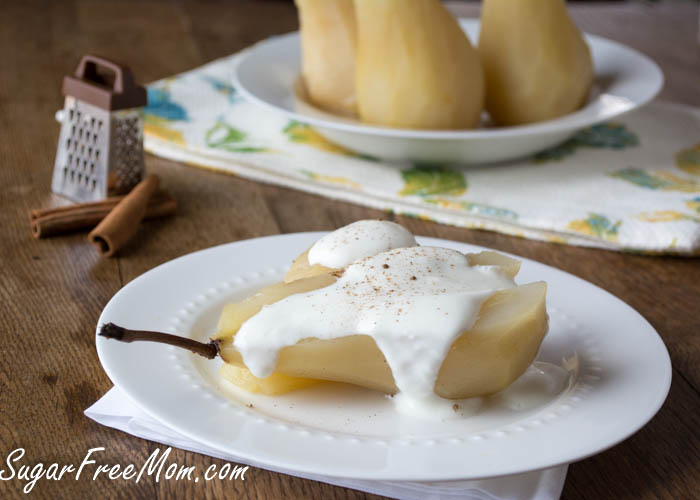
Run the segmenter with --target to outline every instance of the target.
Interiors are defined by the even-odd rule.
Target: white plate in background
[[[483,163],[503,161],[529,155],[560,143],[581,129],[619,116],[642,106],[654,98],[663,86],[663,75],[659,67],[648,57],[626,46],[608,39],[586,34],[594,62],[595,80],[587,104],[579,110],[556,119],[521,126],[484,128],[469,130],[422,130],[393,128],[370,125],[351,118],[340,117],[319,109],[299,98],[295,88],[301,72],[301,60],[299,36],[297,32],[270,38],[253,46],[241,58],[234,72],[233,84],[244,97],[265,108],[295,120],[313,125],[319,132],[330,140],[360,153],[391,160],[407,160],[436,162]],[[479,21],[471,19],[461,19],[460,23],[474,45],[478,39]]]

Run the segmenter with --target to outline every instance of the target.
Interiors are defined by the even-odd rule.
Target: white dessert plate
[[[533,261],[524,260],[518,283],[547,280],[550,327],[537,360],[561,365],[562,359],[578,359],[578,366],[565,390],[534,406],[509,409],[485,404],[466,417],[447,420],[424,420],[397,414],[390,398],[372,391],[343,384],[322,385],[280,396],[252,395],[217,377],[220,360],[209,361],[171,346],[144,342],[128,344],[96,337],[99,358],[111,380],[148,414],[183,435],[251,463],[280,470],[361,479],[404,480],[443,480],[484,478],[534,470],[575,461],[609,448],[634,433],[652,418],[664,401],[671,381],[671,366],[667,350],[655,330],[641,315],[609,293],[567,273]],[[99,319],[99,324],[113,322],[129,328],[164,331],[205,341],[214,330],[222,306],[282,278],[290,261],[325,233],[297,233],[236,242],[192,253],[157,267],[130,282],[110,300]],[[476,246],[430,238],[417,238],[421,244],[450,247],[466,252],[483,250]]]
[[[369,125],[355,119],[341,117],[321,110],[308,103],[298,89],[301,59],[298,32],[270,38],[253,46],[243,55],[234,71],[233,82],[240,93],[252,102],[291,119],[311,124],[328,139],[360,153],[392,160],[440,161],[474,164],[503,161],[532,154],[560,143],[581,129],[602,121],[609,120],[642,106],[655,97],[663,85],[663,75],[660,69],[651,59],[624,45],[601,37],[586,35],[592,54],[595,73],[595,81],[587,103],[579,110],[556,119],[523,126],[507,127],[483,127],[472,130],[422,130],[391,128]],[[479,21],[471,19],[460,19],[461,25],[474,44],[478,39]]]

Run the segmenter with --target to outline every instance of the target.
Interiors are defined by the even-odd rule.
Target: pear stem
[[[170,334],[159,332],[127,329],[110,322],[101,326],[98,335],[107,338],[129,343],[136,341],[146,341],[166,344],[185,349],[208,359],[214,359],[220,353],[219,342],[215,340],[208,343],[201,342],[191,339]]]

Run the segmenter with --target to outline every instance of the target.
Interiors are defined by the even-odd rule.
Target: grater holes
[[[102,179],[103,175],[109,175],[111,184],[111,176],[117,177],[120,163],[128,158],[121,159],[115,158],[115,165],[109,165],[112,154],[110,136],[117,132],[113,127],[119,121],[113,122],[109,117],[82,107],[69,105],[64,108],[65,125],[62,147],[64,151],[61,162],[57,167],[56,176],[61,178],[64,185],[63,190],[77,197],[92,197],[100,194],[105,187],[106,179]],[[103,143],[107,149],[101,152]],[[127,153],[125,146],[122,152]]]

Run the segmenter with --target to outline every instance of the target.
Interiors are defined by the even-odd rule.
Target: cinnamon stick
[[[149,175],[132,189],[89,234],[88,239],[98,250],[104,256],[109,257],[115,254],[136,232],[140,223],[146,212],[149,201],[158,188],[159,178],[155,175]]]
[[[84,203],[56,208],[33,210],[29,214],[32,233],[35,238],[42,238],[85,229],[91,229],[98,225],[120,201],[124,199],[124,196],[113,196],[97,202]],[[161,189],[156,192],[149,201],[144,218],[148,219],[171,215],[175,213],[177,206],[176,202],[167,191]]]
[[[207,343],[200,342],[195,340],[170,334],[159,332],[127,329],[111,323],[101,325],[98,335],[123,342],[146,341],[161,343],[187,349],[194,353],[202,356],[208,359],[213,359],[219,355],[219,343],[216,341],[211,341]]]

